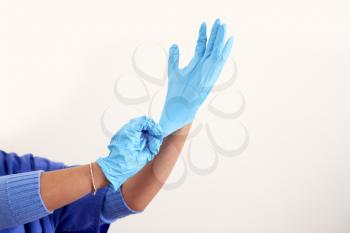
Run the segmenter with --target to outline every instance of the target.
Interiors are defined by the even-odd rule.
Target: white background
[[[243,154],[233,158],[221,157],[216,171],[207,176],[200,176],[190,171],[183,186],[171,191],[163,190],[144,213],[121,220],[112,225],[110,232],[181,232],[296,233],[345,233],[350,232],[350,158],[349,154],[350,128],[349,88],[350,70],[350,5],[346,0],[320,1],[307,0],[285,1],[231,1],[227,0],[203,1],[80,1],[0,1],[0,145],[2,150],[29,153],[68,163],[86,163],[106,154],[108,139],[103,133],[100,125],[101,115],[108,108],[105,121],[109,129],[115,131],[129,118],[146,112],[139,107],[119,104],[113,93],[113,85],[119,75],[135,78],[131,64],[131,54],[139,44],[151,42],[166,48],[175,42],[180,45],[181,63],[185,64],[192,52],[199,24],[204,20],[210,25],[217,16],[227,23],[229,34],[236,36],[232,57],[237,61],[238,73],[234,88],[242,92],[247,102],[246,109],[239,119],[247,127],[250,137],[249,145]],[[196,121],[208,121],[216,131],[216,135],[227,146],[235,143],[235,121],[210,120],[209,115],[201,112]],[[148,46],[148,59],[140,63],[158,75],[166,64],[159,54],[159,46]],[[211,146],[201,142],[194,155],[199,166],[209,166],[212,158]],[[124,93],[139,93],[140,85],[124,83]],[[170,180],[176,180],[185,165],[180,160]],[[228,92],[227,105],[231,104],[230,95],[234,92]],[[197,142],[206,138],[201,134]]]

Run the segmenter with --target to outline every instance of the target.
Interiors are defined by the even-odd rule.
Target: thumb
[[[177,45],[175,44],[174,44],[170,47],[169,52],[168,67],[168,71],[173,70],[177,70],[179,65],[179,49]]]

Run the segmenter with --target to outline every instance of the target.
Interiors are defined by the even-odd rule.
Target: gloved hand
[[[207,45],[206,24],[202,23],[200,29],[194,56],[188,65],[180,70],[179,66],[179,50],[177,45],[172,45],[169,51],[168,66],[168,89],[165,102],[160,119],[160,124],[164,132],[164,136],[168,135],[193,121],[195,115],[199,108],[206,98],[216,82],[223,67],[229,56],[233,43],[233,38],[231,37],[225,42],[226,24],[221,24],[218,18],[214,23],[209,40]]]
[[[97,163],[101,168],[106,177],[115,191],[130,177],[135,174],[144,167],[147,163],[153,159],[158,152],[163,139],[162,130],[159,125],[155,123],[152,119],[142,116],[131,120],[118,131],[112,138],[108,147],[110,154],[106,157],[102,157],[97,160]]]

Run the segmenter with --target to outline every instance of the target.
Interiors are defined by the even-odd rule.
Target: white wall
[[[302,0],[290,1],[232,1],[226,0],[206,1],[80,1],[0,1],[0,149],[21,153],[29,152],[67,163],[86,163],[106,154],[108,139],[101,130],[100,119],[106,109],[106,128],[115,131],[129,118],[146,112],[149,102],[133,106],[121,103],[113,94],[113,85],[118,77],[122,77],[119,91],[126,95],[137,97],[145,92],[132,66],[131,55],[140,43],[137,66],[159,77],[167,64],[161,48],[168,48],[173,42],[179,43],[183,64],[190,59],[200,21],[205,20],[210,25],[217,16],[226,22],[230,33],[236,37],[232,56],[237,65],[237,81],[228,89],[222,92],[222,99],[217,103],[223,111],[230,111],[239,106],[238,89],[246,99],[246,109],[239,118],[232,120],[215,119],[203,106],[195,124],[208,123],[223,148],[232,149],[242,143],[242,123],[249,131],[249,145],[243,153],[232,158],[219,155],[218,167],[207,176],[198,175],[189,166],[189,153],[197,167],[209,167],[214,160],[213,147],[209,144],[204,129],[193,141],[193,152],[183,152],[184,163],[180,160],[169,182],[177,182],[186,166],[188,173],[183,184],[172,190],[163,190],[144,214],[120,220],[111,227],[111,232],[196,232],[285,233],[290,232],[345,233],[350,231],[350,173],[349,169],[350,115],[349,103],[350,55],[350,18],[348,1],[335,0],[331,1]],[[158,116],[165,87],[145,83],[151,94],[161,91],[154,112]],[[233,68],[232,64],[227,67],[222,79],[228,78]]]

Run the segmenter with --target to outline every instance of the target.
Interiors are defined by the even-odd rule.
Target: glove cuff
[[[102,158],[104,157],[100,158],[95,162],[100,166],[100,167],[106,178],[109,182],[114,191],[117,191],[122,184],[126,180],[122,180],[117,178],[116,177],[110,174],[114,174],[116,173],[112,171],[113,167],[106,161],[106,158]]]

